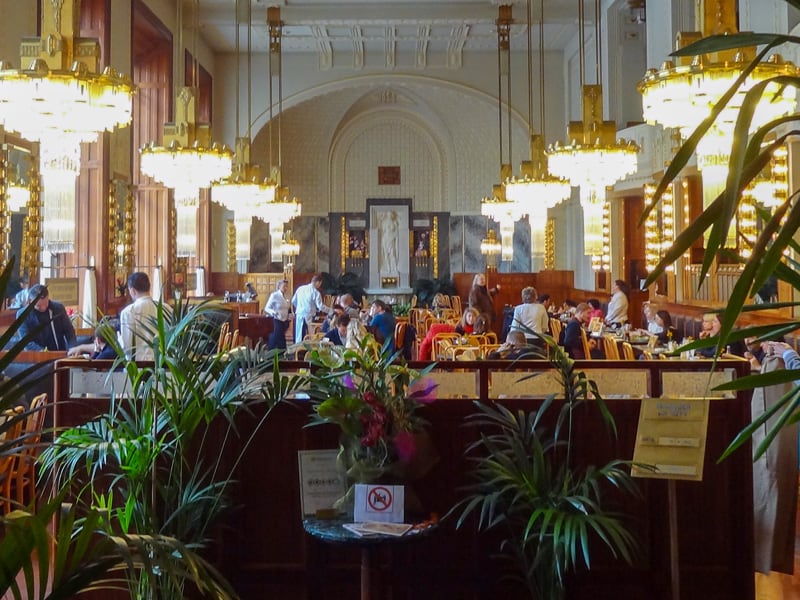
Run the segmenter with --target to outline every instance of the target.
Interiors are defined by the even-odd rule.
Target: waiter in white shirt
[[[120,312],[120,330],[119,335],[122,347],[127,358],[135,360],[153,360],[154,355],[152,345],[155,334],[157,315],[157,306],[150,294],[150,281],[148,275],[142,272],[134,272],[127,279],[128,292],[133,301]]]
[[[294,343],[302,341],[308,330],[311,323],[318,312],[331,313],[333,308],[324,305],[319,289],[322,283],[322,277],[318,274],[313,276],[310,283],[297,288],[293,296],[291,303],[294,308],[295,318],[295,324]]]
[[[286,342],[285,335],[289,325],[291,305],[290,301],[286,298],[285,294],[288,284],[287,279],[282,279],[277,282],[276,290],[272,292],[265,306],[264,312],[269,316],[273,317],[273,329],[268,339],[268,349],[286,349]]]

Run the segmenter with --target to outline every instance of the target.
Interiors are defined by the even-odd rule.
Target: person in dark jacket
[[[75,330],[63,304],[50,300],[48,288],[42,284],[36,284],[29,289],[29,302],[35,304],[35,308],[26,316],[18,332],[19,339],[33,334],[33,339],[26,344],[25,350],[41,351],[45,350],[56,351],[67,351],[77,343]],[[17,319],[21,318],[25,308],[21,308],[17,313]]]
[[[324,339],[330,341],[333,345],[340,346],[344,346],[346,343],[348,326],[351,320],[347,314],[341,313],[334,318],[333,325],[324,336]]]
[[[98,325],[94,332],[94,341],[91,343],[79,344],[70,348],[67,355],[70,357],[87,356],[91,359],[108,360],[116,359],[118,356],[116,349],[106,341],[109,336],[116,336],[119,331],[119,319],[108,319],[104,318]]]
[[[572,358],[577,360],[586,358],[582,338],[581,330],[588,322],[592,307],[587,303],[581,303],[577,305],[574,316],[570,319],[563,332],[560,344],[564,347],[568,355]]]
[[[497,292],[497,288],[487,289],[486,282],[486,278],[484,274],[480,273],[475,275],[472,287],[469,293],[468,300],[469,307],[477,310],[479,314],[486,314],[488,318],[490,329],[492,323],[496,317],[493,302],[493,297]]]

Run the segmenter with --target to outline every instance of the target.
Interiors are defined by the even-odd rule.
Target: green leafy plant
[[[783,75],[768,78],[752,86],[744,98],[735,126],[725,189],[678,237],[661,262],[648,278],[648,284],[654,282],[669,266],[708,232],[700,278],[701,282],[713,266],[714,257],[724,251],[725,238],[742,198],[742,191],[768,164],[775,149],[796,136],[800,113],[795,112],[767,123],[753,133],[749,132],[755,108],[769,83],[800,88],[800,78]],[[800,246],[794,239],[800,225],[800,205],[796,189],[790,192],[785,202],[770,213],[762,210],[763,228],[751,248],[751,255],[743,264],[741,273],[720,316],[722,327],[719,335],[708,340],[695,342],[690,347],[716,345],[718,355],[729,343],[754,337],[760,340],[780,339],[800,328],[800,320],[735,329],[735,324],[741,313],[756,313],[772,309],[798,306],[797,302],[751,303],[753,299],[764,286],[776,278],[787,283],[795,290],[800,290],[800,265],[786,251],[800,252]],[[800,37],[776,34],[739,33],[737,34],[708,36],[672,54],[676,56],[690,56],[757,45],[762,48],[712,110],[710,114],[684,142],[669,165],[642,217],[642,222],[658,203],[663,193],[689,161],[699,142],[758,63],[777,47],[786,44],[800,44]],[[780,416],[756,449],[755,456],[760,458],[782,427],[797,422],[800,416],[800,389],[794,388],[768,411],[761,415],[733,441],[722,457],[727,456],[748,441],[755,430],[764,426],[776,416]],[[800,371],[783,371],[740,378],[716,389],[741,390],[798,380]],[[800,1],[786,0],[799,9]]]
[[[512,411],[500,404],[489,405],[475,402],[478,412],[468,417],[468,423],[480,429],[480,438],[467,448],[473,482],[466,490],[466,496],[449,513],[460,513],[456,525],[462,528],[473,513],[477,514],[478,530],[501,528],[504,533],[501,549],[532,598],[547,600],[564,598],[564,575],[578,567],[591,567],[590,541],[595,538],[605,544],[615,556],[631,563],[636,549],[636,541],[624,524],[622,515],[609,510],[602,494],[604,487],[612,486],[634,495],[637,490],[628,472],[629,462],[616,459],[601,467],[574,465],[572,454],[574,412],[591,397],[612,432],[616,432],[614,420],[598,393],[596,384],[575,368],[574,363],[550,336],[541,336],[547,344],[552,365],[560,375],[564,400],[553,423],[548,423],[548,413],[556,409],[556,394],[549,395],[535,411]]]
[[[233,353],[220,353],[215,349],[219,330],[208,303],[192,306],[179,300],[171,309],[159,303],[155,318],[137,344],[149,343],[154,355],[153,364],[141,364],[121,358],[114,364],[126,373],[124,389],[113,389],[108,411],[87,423],[62,431],[42,456],[42,464],[81,511],[107,513],[101,524],[106,535],[121,535],[136,539],[174,540],[181,550],[162,556],[159,568],[136,568],[125,574],[133,596],[150,597],[158,591],[159,597],[180,598],[187,579],[195,580],[182,557],[201,551],[209,542],[211,527],[230,506],[227,499],[232,473],[257,431],[275,405],[303,384],[300,376],[284,377],[278,371],[278,355],[260,348],[239,348]],[[223,597],[235,596],[220,574],[206,566],[206,588]],[[262,412],[246,438],[240,441],[235,421],[240,414],[253,414]],[[110,338],[121,357],[125,356],[114,338]],[[160,548],[154,543],[151,555]],[[215,426],[225,430],[215,433]]]
[[[351,482],[360,483],[374,481],[385,475],[400,476],[402,470],[417,454],[417,435],[423,432],[427,423],[419,414],[419,408],[434,399],[435,384],[424,376],[432,369],[431,365],[420,371],[408,367],[399,355],[391,355],[387,343],[382,346],[370,335],[365,335],[356,348],[325,346],[312,350],[307,357],[312,367],[309,392],[314,410],[310,425],[331,423],[338,426],[341,432],[339,461]]]

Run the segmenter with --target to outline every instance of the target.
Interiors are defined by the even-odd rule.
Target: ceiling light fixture
[[[539,119],[541,135],[535,135],[533,127],[533,100],[532,41],[533,13],[531,0],[527,0],[527,15],[528,27],[527,50],[528,80],[528,116],[530,140],[530,161],[522,161],[519,178],[512,177],[505,181],[505,192],[508,199],[519,204],[523,212],[528,214],[531,228],[531,255],[545,257],[545,230],[547,222],[547,209],[553,207],[570,196],[571,188],[569,181],[550,174],[545,147],[545,95],[544,72],[544,0],[540,0],[539,37],[539,80],[540,110]]]
[[[44,195],[44,217],[43,240],[45,250],[54,253],[73,252],[75,239],[75,179],[80,169],[80,143],[95,141],[99,133],[128,125],[132,117],[132,98],[134,86],[131,80],[109,67],[97,74],[100,52],[98,39],[80,37],[78,28],[80,3],[76,0],[56,2],[43,2],[41,8],[41,33],[39,38],[27,38],[21,43],[20,64],[34,57],[27,68],[13,69],[9,62],[0,62],[0,124],[29,140],[39,142]]]
[[[194,87],[177,87],[176,92],[174,122],[163,124],[163,146],[152,142],[141,149],[140,169],[142,173],[173,189],[176,213],[176,252],[178,257],[195,257],[197,250],[197,209],[199,202],[199,189],[209,187],[212,182],[229,176],[232,168],[232,152],[228,147],[213,142],[211,138],[211,125],[197,122],[197,109],[199,74],[196,40],[198,33],[198,0],[194,0],[194,17],[192,57]],[[181,84],[185,81],[182,38],[183,24],[182,2],[177,2],[177,26],[179,33],[174,62],[178,69],[177,81]]]
[[[580,60],[582,99],[582,120],[568,124],[568,144],[557,144],[549,151],[550,169],[553,174],[570,180],[572,186],[580,186],[580,194],[584,220],[584,255],[603,256],[603,206],[606,201],[606,188],[636,171],[638,148],[634,142],[616,139],[616,122],[603,120],[600,8],[599,0],[595,0],[596,85],[585,84],[585,44],[584,40],[585,20],[583,1],[578,0],[580,32]],[[603,261],[595,261],[599,266]]]

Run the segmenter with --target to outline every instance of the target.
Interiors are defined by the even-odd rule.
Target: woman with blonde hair
[[[490,328],[495,316],[493,301],[493,296],[497,294],[499,286],[491,289],[487,289],[486,278],[483,273],[479,273],[474,276],[472,288],[469,293],[468,302],[469,308],[473,308],[482,314],[486,314],[489,322]]]
[[[463,313],[461,319],[455,328],[455,332],[461,335],[469,335],[474,333],[476,320],[480,313],[475,308],[467,308]]]

